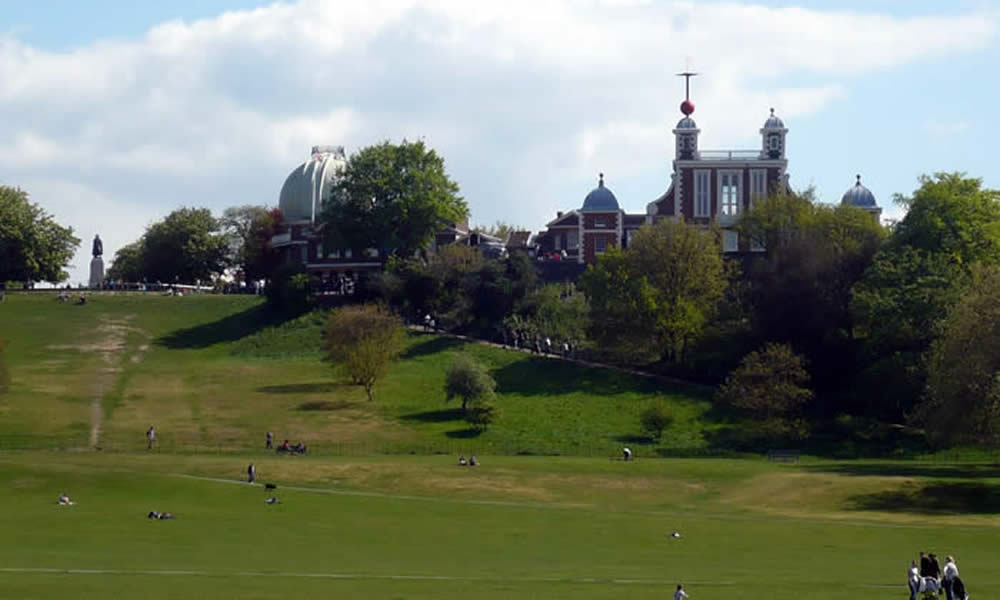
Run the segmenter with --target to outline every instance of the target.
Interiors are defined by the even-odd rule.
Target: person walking
[[[273,432],[267,430],[266,435],[266,444],[265,448],[268,449],[273,449]]]
[[[255,466],[252,462],[248,467],[247,472],[248,479],[248,483],[253,484],[256,480],[256,470]]]
[[[156,441],[156,436],[154,426],[151,425],[146,433],[147,443],[147,450],[151,450],[153,446]]]
[[[682,584],[678,584],[674,596],[674,600],[683,600],[689,597],[684,590]]]
[[[930,558],[922,550],[919,554],[919,577],[925,577],[930,576],[931,568],[931,563]]]
[[[912,560],[909,568],[907,572],[907,581],[910,592],[910,600],[917,600],[917,595],[919,590],[921,577],[916,560]]]
[[[954,588],[955,581],[959,576],[959,572],[953,556],[947,556],[945,565],[943,569],[943,579],[942,583],[946,596],[946,600],[964,600],[960,598],[955,599]]]
[[[930,567],[927,575],[933,577],[940,582],[942,572],[941,566],[935,553],[929,553],[929,557]]]

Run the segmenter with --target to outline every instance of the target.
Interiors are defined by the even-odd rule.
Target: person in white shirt
[[[632,457],[632,452],[629,447],[624,447],[622,451],[623,453],[623,460],[626,461],[630,461]]]
[[[954,597],[953,587],[955,579],[960,575],[956,564],[952,556],[948,556],[946,559],[946,563],[943,569],[943,587],[945,591],[947,600],[956,600]]]
[[[152,449],[153,446],[156,440],[155,431],[154,427],[151,425],[149,429],[148,429],[146,433],[147,441],[147,450]]]
[[[678,584],[674,596],[674,600],[682,600],[689,597],[684,590],[682,584]]]
[[[916,600],[920,585],[920,578],[921,580],[919,569],[916,560],[913,560],[907,572],[907,578],[910,591],[910,600]]]

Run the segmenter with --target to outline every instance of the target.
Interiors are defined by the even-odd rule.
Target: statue
[[[102,257],[103,253],[103,244],[98,234],[94,237],[92,248],[92,253],[93,257],[91,262],[90,269],[89,286],[93,289],[100,289],[103,284],[105,276],[104,271],[104,265]]]
[[[95,235],[93,242],[92,250],[92,254],[95,258],[103,255],[103,244],[99,236],[100,235]]]

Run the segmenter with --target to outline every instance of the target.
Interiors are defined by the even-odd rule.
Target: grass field
[[[448,457],[241,458],[221,456],[115,455],[32,452],[0,455],[0,527],[6,533],[0,547],[0,591],[5,598],[104,598],[113,596],[243,598],[305,597],[392,598],[662,598],[683,580],[694,599],[797,598],[903,597],[906,561],[920,548],[955,554],[973,595],[986,599],[1000,594],[1000,573],[996,568],[997,503],[956,515],[947,504],[934,507],[902,503],[895,508],[877,507],[879,496],[924,486],[996,485],[1000,470],[988,467],[938,468],[869,463],[780,466],[738,460],[660,459],[626,463],[593,458],[488,457],[482,467],[460,468]],[[259,479],[278,483],[275,493],[237,482],[249,460],[257,460]],[[148,510],[170,510],[178,518],[163,522],[144,519]],[[67,491],[78,503],[70,508],[54,505],[59,491]],[[264,505],[270,492],[280,496],[280,505]]]
[[[0,308],[0,339],[11,340],[7,353],[14,382],[0,409],[0,448],[101,448],[108,452],[142,449],[145,429],[155,423],[162,450],[178,452],[240,452],[263,443],[264,431],[274,431],[278,439],[304,440],[315,452],[331,454],[369,454],[377,452],[610,455],[627,442],[640,454],[662,451],[703,451],[709,446],[704,434],[716,425],[700,417],[710,408],[703,390],[667,386],[643,378],[434,336],[411,335],[406,353],[378,387],[376,402],[367,402],[361,389],[337,378],[320,353],[322,318],[312,315],[288,323],[276,323],[255,298],[227,296],[184,297],[95,295],[85,307],[57,303],[52,295],[11,295]],[[457,352],[469,353],[489,366],[498,382],[500,418],[481,436],[465,424],[456,405],[444,404],[443,373]],[[677,420],[659,444],[646,443],[639,435],[639,413],[653,402],[669,406]]]
[[[253,298],[96,296],[84,307],[57,304],[51,297],[13,295],[0,308],[0,338],[12,341],[7,354],[14,385],[0,405],[0,598],[384,598],[388,599],[545,598],[669,598],[676,582],[684,582],[693,600],[756,598],[786,599],[905,598],[905,567],[920,549],[955,555],[973,598],[1000,598],[996,537],[1000,530],[1000,468],[994,464],[900,461],[827,461],[811,458],[787,466],[758,459],[658,458],[661,453],[710,451],[714,421],[704,391],[433,336],[412,336],[405,356],[395,365],[371,404],[356,387],[343,385],[320,359],[317,316],[284,323],[265,313]],[[444,369],[455,352],[470,352],[490,366],[499,383],[501,420],[485,434],[472,437],[440,393]],[[662,444],[643,444],[637,437],[637,414],[652,401],[667,404],[678,418]],[[312,446],[310,456],[277,456],[262,449],[265,429]],[[279,485],[275,493],[240,482],[250,461],[257,465],[259,480]],[[475,468],[455,466],[457,452],[477,452],[483,464]],[[624,442],[633,446],[640,458],[629,463],[611,459]],[[155,422],[161,443],[147,453],[142,432]],[[147,521],[149,510],[173,512],[172,521]],[[69,508],[55,505],[63,490],[77,502]],[[263,503],[273,493],[282,500],[277,506]]]

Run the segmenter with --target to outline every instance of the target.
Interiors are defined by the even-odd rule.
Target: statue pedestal
[[[100,288],[104,280],[104,264],[101,256],[95,256],[90,263],[90,267],[89,288]]]

